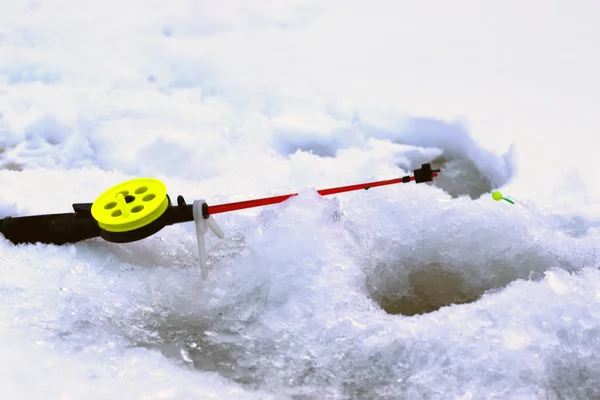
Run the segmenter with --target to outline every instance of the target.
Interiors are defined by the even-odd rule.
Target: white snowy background
[[[213,204],[301,191],[301,195],[279,205],[215,216],[227,235],[224,241],[208,236],[210,276],[201,280],[192,223],[172,226],[141,242],[117,245],[97,239],[62,247],[41,244],[16,246],[0,236],[0,390],[6,399],[522,399],[600,398],[600,315],[598,147],[600,128],[600,4],[596,1],[362,1],[230,0],[20,1],[3,2],[0,14],[0,217],[68,212],[73,202],[90,202],[110,186],[131,178],[148,175],[165,181],[171,197],[202,198]],[[313,190],[406,175],[426,161],[443,170],[434,184],[405,184],[320,198]],[[497,189],[517,203],[495,202],[488,193]]]

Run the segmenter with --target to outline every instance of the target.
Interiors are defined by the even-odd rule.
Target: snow
[[[600,192],[595,185],[600,98],[598,4],[592,1],[539,3],[421,2],[369,1],[175,1],[69,2],[7,2],[0,17],[0,217],[71,211],[71,203],[90,202],[109,187],[133,177],[150,176],[165,181],[169,194],[216,204],[300,191],[300,195],[278,205],[214,216],[227,235],[221,240],[207,234],[209,279],[200,278],[193,223],[171,226],[140,242],[116,245],[97,239],[66,246],[12,244],[0,236],[0,388],[6,398],[107,399],[456,398],[599,398],[600,276],[599,272]],[[315,189],[404,176],[427,161],[443,170],[433,184],[404,184],[323,197]],[[515,200],[515,205],[490,198],[494,189]]]

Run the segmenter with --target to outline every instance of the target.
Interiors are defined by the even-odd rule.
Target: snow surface
[[[298,191],[301,195],[279,205],[215,216],[227,235],[223,241],[208,235],[210,276],[205,282],[200,278],[192,223],[169,227],[141,242],[119,245],[97,240],[61,247],[42,245],[14,246],[0,236],[0,391],[9,399],[397,399],[443,399],[600,398],[600,253],[600,191],[595,184],[600,101],[598,2],[537,2],[354,1],[140,1],[100,2],[56,0],[5,2],[0,19],[0,217],[70,211],[71,203],[92,201],[107,188],[130,177],[151,176],[164,180],[172,197],[203,198],[214,204]],[[430,161],[445,172],[432,184],[406,184],[320,198],[315,189],[401,176]],[[493,201],[488,192],[499,189],[517,204]]]

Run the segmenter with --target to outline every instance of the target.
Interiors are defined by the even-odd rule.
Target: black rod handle
[[[3,236],[14,244],[31,243],[40,243],[61,245],[69,243],[73,243],[100,236],[100,229],[96,221],[89,214],[67,213],[62,214],[53,214],[29,216],[17,217],[7,217],[0,220],[0,232]]]

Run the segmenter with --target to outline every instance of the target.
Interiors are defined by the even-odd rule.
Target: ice
[[[51,2],[5,3],[0,22],[0,217],[69,212],[72,203],[92,201],[108,187],[134,177],[149,176],[164,180],[171,198],[204,199],[211,205],[288,193],[300,193],[282,204],[213,216],[226,233],[224,240],[207,234],[209,279],[200,277],[193,223],[167,227],[150,238],[130,244],[113,244],[97,239],[61,247],[40,244],[15,246],[0,236],[0,390],[10,399],[463,399],[598,398],[600,358],[599,192],[595,186],[599,91],[597,4],[548,3],[544,9],[519,2],[466,6],[437,3],[274,1],[169,2],[76,3],[57,0]],[[443,172],[430,184],[411,183],[322,197],[315,190],[407,175],[427,161]],[[490,198],[494,189],[515,200],[515,205]]]

